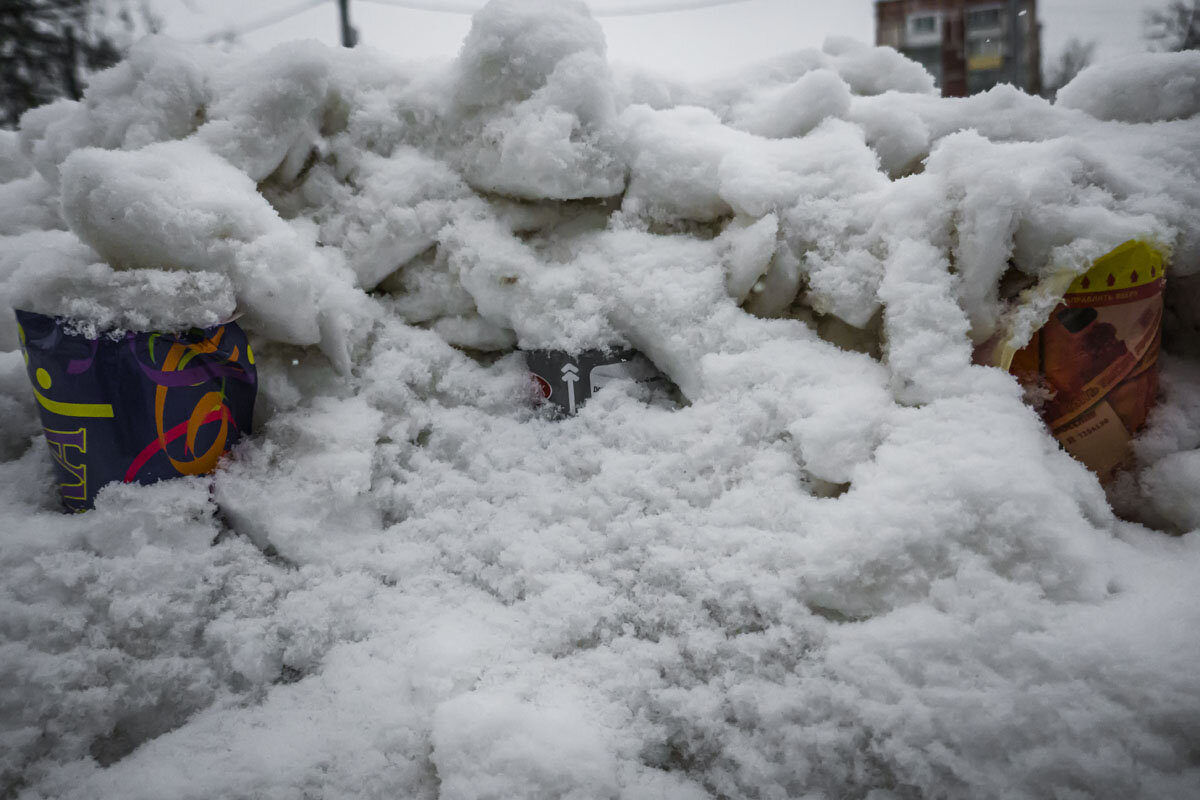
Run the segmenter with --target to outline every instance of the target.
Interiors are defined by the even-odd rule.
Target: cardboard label
[[[1030,343],[1014,354],[1008,368],[1025,386],[1036,387],[1046,399],[1040,412],[1065,449],[1105,479],[1127,458],[1129,441],[1144,424],[1156,397],[1165,283],[1163,257],[1147,243],[1130,241],[1095,262],[1089,271],[1075,279],[1045,325],[1035,333]],[[983,362],[997,364],[995,354],[1003,349],[983,347]]]

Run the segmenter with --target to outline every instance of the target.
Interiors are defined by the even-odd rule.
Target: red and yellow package
[[[1125,243],[1096,261],[1088,271],[1073,281],[1048,320],[1024,347],[1006,358],[1001,349],[981,347],[980,360],[1005,368],[1044,400],[1040,410],[1053,434],[1066,450],[1106,480],[1128,458],[1130,439],[1144,424],[1156,397],[1165,282],[1163,255],[1151,245],[1137,240]]]

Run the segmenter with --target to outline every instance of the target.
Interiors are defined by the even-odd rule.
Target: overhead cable
[[[204,36],[202,41],[212,42],[227,38],[236,38],[248,33],[273,25],[329,2],[329,0],[301,0],[303,1],[269,15],[262,17],[245,25],[221,29]]]
[[[593,10],[593,16],[600,17],[624,17],[688,11],[742,4],[754,0],[654,0],[650,2],[627,2]]]
[[[645,0],[641,2],[634,0],[625,1],[598,8],[591,8],[594,17],[623,17],[697,10],[746,3],[754,0]],[[474,14],[482,8],[483,3],[466,0],[363,0],[361,1],[413,10],[460,14]]]
[[[742,4],[754,0],[641,0],[625,0],[621,2],[592,10],[593,16],[612,18],[688,11]],[[213,42],[229,38],[236,38],[286,20],[330,1],[326,0],[304,0],[295,4],[242,26],[232,26],[214,31],[202,37],[200,41]],[[478,0],[360,0],[366,2],[411,10],[470,15],[480,10],[485,3]]]

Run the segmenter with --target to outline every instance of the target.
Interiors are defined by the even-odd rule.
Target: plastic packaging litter
[[[1127,460],[1131,438],[1143,426],[1156,398],[1164,303],[1165,268],[1163,255],[1151,245],[1137,240],[1126,242],[1098,260],[1086,273],[1074,279],[1046,322],[1023,348],[1013,349],[1004,340],[987,342],[976,353],[977,360],[1010,370],[1040,403],[1040,412],[1062,447],[1106,480]]]
[[[557,350],[529,350],[524,352],[527,367],[531,373],[532,391],[536,403],[552,403],[564,414],[573,415],[584,402],[610,382],[618,380],[632,380],[641,384],[668,381],[649,359],[632,349],[617,348],[609,350],[593,349],[575,353]]]
[[[242,329],[233,322],[179,334],[136,332],[90,338],[73,331],[69,321],[17,310],[18,329],[28,374],[37,400],[47,442],[56,465],[62,502],[69,512],[90,509],[100,488],[111,482],[153,483],[166,478],[209,473],[237,439],[250,433],[257,386],[253,352]]]

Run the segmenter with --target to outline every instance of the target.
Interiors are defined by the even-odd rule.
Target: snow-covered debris
[[[0,133],[0,303],[70,317],[91,331],[206,326],[236,313],[252,339],[260,383],[257,428],[213,477],[105,489],[88,515],[59,515],[13,318],[0,323],[0,788],[21,798],[404,797],[1193,797],[1200,791],[1194,734],[1200,727],[1200,500],[1200,378],[1186,329],[1200,259],[1200,137],[1192,56],[1154,56],[1085,72],[1051,104],[1004,86],[968,99],[941,99],[923,69],[889,50],[836,40],[712,83],[684,84],[608,68],[602,32],[579,1],[495,0],[482,10],[454,63],[417,65],[305,43],[235,57],[150,37],[90,85],[85,99],[30,111],[16,136]],[[1175,329],[1162,360],[1162,398],[1126,472],[1107,491],[1056,444],[1010,375],[971,363],[973,346],[1000,328],[1031,332],[1092,260],[1134,237],[1171,254],[1167,288]],[[578,349],[636,347],[675,382],[677,394],[614,383],[560,422],[531,408],[520,348]]]

